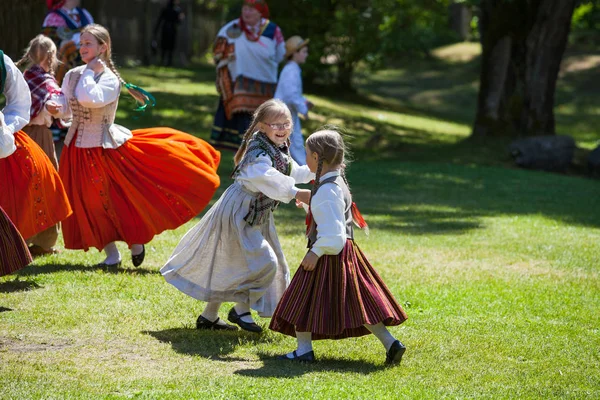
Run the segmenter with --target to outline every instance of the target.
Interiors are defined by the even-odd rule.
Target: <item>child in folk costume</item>
[[[295,198],[304,202],[308,201],[310,190],[298,189],[295,184],[309,182],[314,176],[306,166],[299,167],[289,156],[288,145],[292,124],[289,110],[282,101],[271,99],[258,107],[254,114],[252,122],[234,159],[236,166],[232,175],[235,181],[193,229],[186,233],[161,271],[166,280],[181,291],[208,304],[196,322],[197,329],[238,329],[218,319],[218,311],[222,302],[237,302],[229,312],[228,320],[249,331],[258,332],[262,330],[253,320],[250,314],[250,307],[263,316],[271,316],[289,281],[289,270],[277,236],[272,213],[280,202],[288,202]]]
[[[286,58],[288,61],[281,72],[274,97],[280,99],[285,102],[291,112],[294,126],[294,130],[291,135],[290,139],[291,143],[290,148],[290,152],[293,159],[300,165],[304,165],[306,161],[306,156],[300,121],[299,114],[307,118],[309,111],[314,105],[303,96],[302,79],[300,65],[305,63],[308,53],[308,47],[309,39],[304,40],[299,36],[292,36],[286,42]]]
[[[57,67],[56,76],[58,82],[62,82],[67,71],[81,64],[81,60],[78,54],[80,35],[82,28],[95,22],[87,10],[79,7],[81,0],[46,0],[47,6],[49,11],[42,24],[42,33],[52,39],[55,43],[59,51],[58,57],[60,61]]]
[[[71,208],[62,183],[57,171],[43,150],[21,129],[29,122],[31,103],[30,91],[21,73],[10,59],[0,51],[0,90],[6,97],[6,105],[4,109],[5,131],[13,136],[14,144],[10,146],[5,158],[0,159],[0,205],[26,240],[30,239],[68,217],[71,213]]]
[[[17,62],[17,66],[30,65],[24,73],[24,77],[30,89],[32,103],[30,115],[30,123],[22,129],[42,148],[56,170],[58,169],[58,161],[52,133],[49,128],[55,119],[62,116],[61,112],[62,108],[60,104],[62,95],[61,89],[53,75],[55,68],[58,63],[56,56],[56,46],[51,39],[43,35],[39,35],[30,41],[28,48],[21,60]],[[58,252],[54,247],[58,239],[59,225],[53,225],[27,241],[32,244],[29,251],[34,255],[52,254]]]
[[[108,31],[100,25],[92,24],[82,29],[80,53],[86,65],[70,70],[65,77],[62,90],[67,101],[65,108],[73,117],[61,156],[59,172],[64,183],[74,214],[63,223],[63,234],[66,248],[87,250],[91,247],[105,250],[106,258],[99,266],[117,267],[123,261],[115,241],[125,241],[130,248],[134,267],[141,265],[145,256],[145,244],[162,231],[176,228],[196,216],[208,203],[219,185],[219,178],[216,172],[221,154],[202,140],[188,134],[169,128],[150,128],[131,131],[114,123],[121,83],[125,84],[134,98],[146,105],[150,102],[149,94],[123,81],[111,60],[111,41]]]
[[[323,130],[313,134],[306,140],[307,164],[316,175],[308,212],[307,225],[308,251],[276,309],[270,324],[270,329],[298,338],[298,349],[278,358],[286,360],[315,361],[311,340],[336,339],[361,336],[372,333],[386,346],[386,363],[399,363],[405,350],[404,346],[390,334],[386,326],[400,325],[408,317],[352,238],[354,221],[361,227],[367,227],[353,201],[344,174],[345,162],[344,158],[345,146],[340,133],[333,130]]]
[[[32,259],[27,247],[21,235],[12,222],[0,206],[0,276],[8,275],[18,270],[31,263]],[[13,153],[15,145],[14,135],[9,132],[5,124],[3,112],[0,112],[0,160]],[[5,177],[0,177],[1,181]]]

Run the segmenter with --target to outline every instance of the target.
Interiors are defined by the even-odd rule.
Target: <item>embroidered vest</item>
[[[90,24],[90,22],[87,17],[82,8],[76,7],[78,13],[80,18],[80,26],[77,26],[64,10],[60,9],[52,11],[50,12],[61,16],[63,18],[69,29],[74,30],[79,30],[84,27]]]
[[[73,114],[72,122],[64,142],[68,146],[77,131],[76,147],[84,148],[101,147],[108,149],[114,149],[120,146],[133,136],[130,130],[114,123],[115,116],[118,104],[118,98],[113,102],[98,108],[86,108],[76,99],[75,90],[81,78],[83,72],[87,66],[81,66],[69,71],[69,84],[67,88],[67,94],[70,108]],[[103,74],[112,74],[111,70],[105,70]]]
[[[320,183],[318,191],[323,185],[332,183],[341,188],[343,193],[345,206],[344,213],[345,218],[346,234],[347,238],[353,240],[354,236],[352,209],[352,197],[348,187],[341,175],[335,176],[329,177],[322,181]],[[309,213],[307,217],[308,224],[307,225],[307,231],[306,236],[308,240],[308,248],[312,248],[317,239],[317,226],[311,214],[309,208]]]

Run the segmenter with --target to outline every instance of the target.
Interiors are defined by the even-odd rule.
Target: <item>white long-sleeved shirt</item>
[[[51,94],[47,101],[52,101],[62,106],[57,114],[53,115],[48,111],[44,105],[36,117],[30,120],[29,125],[43,125],[49,128],[52,124],[54,119],[59,119],[70,117],[71,112],[68,108],[68,104],[65,97],[62,93],[58,94],[54,93],[55,94]]]
[[[2,111],[3,117],[3,127],[0,131],[0,158],[6,157],[12,154],[16,149],[14,142],[14,134],[28,124],[30,118],[31,96],[28,86],[22,74],[8,56],[4,55],[4,61],[6,68],[6,80],[4,84],[4,94],[6,98],[6,105]]]
[[[327,255],[338,255],[343,249],[347,239],[346,231],[345,204],[343,192],[339,186],[333,183],[328,183],[319,187],[319,188],[312,198],[310,208],[314,220],[317,226],[317,239],[310,250],[318,256]],[[339,171],[335,170],[327,173],[321,176],[320,180],[339,175]]]
[[[4,60],[7,72],[4,93],[6,97],[6,105],[3,111],[5,123],[10,133],[14,134],[28,124],[30,119],[31,95],[27,84],[22,74],[8,56],[4,55]]]
[[[307,166],[299,166],[296,162],[292,160],[292,169],[290,177],[276,170],[268,156],[259,156],[251,163],[242,168],[235,180],[239,182],[247,189],[256,193],[260,192],[274,200],[287,203],[294,199],[299,189],[295,185],[298,183],[307,183],[314,179],[314,175]]]
[[[283,101],[288,106],[293,116],[296,112],[305,116],[308,112],[307,101],[303,94],[303,88],[300,65],[293,61],[289,61],[282,70],[279,79],[274,97]]]

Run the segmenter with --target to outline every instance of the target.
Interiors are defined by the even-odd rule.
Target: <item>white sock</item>
[[[212,322],[213,322],[219,318],[218,313],[219,310],[222,304],[221,302],[208,302],[204,310],[201,314],[203,317]],[[226,322],[221,319],[220,318],[216,325],[226,325]]]
[[[141,254],[143,250],[144,249],[143,244],[133,244],[131,247],[131,252],[132,256],[135,256]]]
[[[117,263],[121,261],[121,255],[116,245],[116,242],[111,242],[103,249],[106,254],[106,258],[103,262],[106,264],[113,264]]]
[[[371,325],[365,324],[364,326],[378,338],[384,346],[387,352],[396,340],[388,330],[384,324],[381,322],[375,325]]]
[[[298,344],[298,347],[296,351],[296,355],[301,356],[313,350],[312,345],[312,336],[311,332],[300,332],[296,331],[296,335]],[[286,354],[287,358],[294,358],[293,352]]]
[[[249,304],[245,303],[238,303],[234,306],[235,312],[239,315],[248,312],[250,312],[250,309]],[[256,322],[252,319],[252,315],[248,315],[246,316],[240,318],[240,319],[245,322],[250,323]]]

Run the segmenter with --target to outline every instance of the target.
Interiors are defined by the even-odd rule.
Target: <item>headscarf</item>
[[[52,11],[58,9],[62,7],[66,1],[67,0],[46,0],[46,3],[49,10]]]
[[[267,4],[265,0],[244,0],[244,5],[245,5],[256,8],[261,14],[262,18],[268,19],[269,17],[269,9]]]

